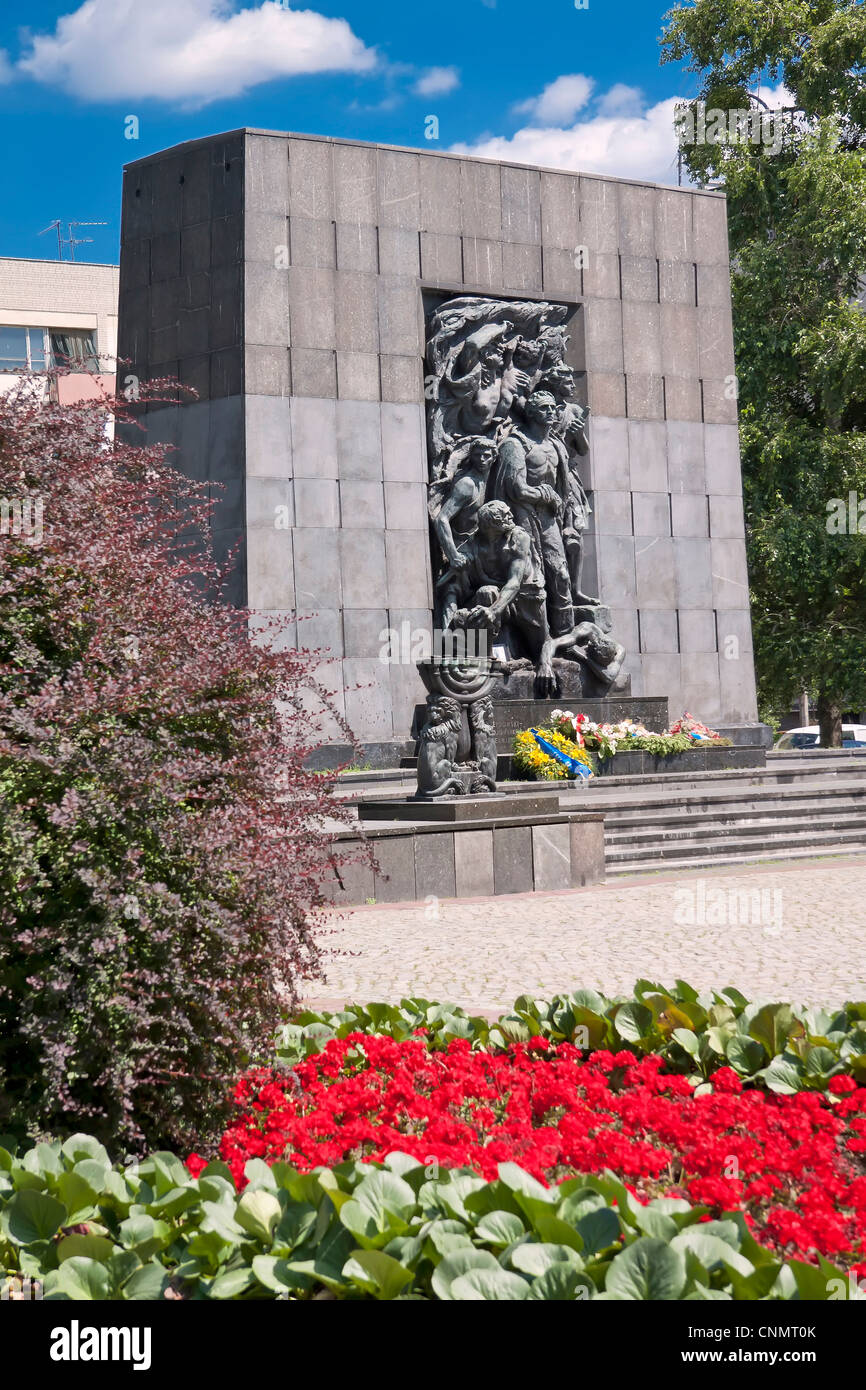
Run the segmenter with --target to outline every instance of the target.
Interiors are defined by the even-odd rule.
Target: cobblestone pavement
[[[680,977],[700,989],[733,985],[750,998],[825,1004],[866,997],[866,863],[843,858],[780,866],[653,875],[568,892],[360,907],[331,918],[319,941],[326,952],[326,980],[310,988],[308,1002],[336,1008],[348,1001],[393,1000],[412,994],[486,1011],[506,1008],[524,991],[543,997],[584,986],[610,993],[627,993],[641,976],[665,983]]]

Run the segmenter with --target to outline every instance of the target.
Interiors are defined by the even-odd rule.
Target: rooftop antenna
[[[64,246],[69,248],[69,260],[75,261],[75,246],[93,242],[93,237],[77,237],[73,229],[85,226],[108,226],[107,221],[93,221],[71,220],[66,222],[67,234],[64,238],[62,230],[64,225],[62,219],[55,219],[37,235],[41,235],[53,230],[56,232],[58,247],[58,260],[64,260]]]

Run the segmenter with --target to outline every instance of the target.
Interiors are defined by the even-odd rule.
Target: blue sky
[[[567,0],[437,0],[437,4],[358,0],[311,0],[311,10],[233,0],[29,0],[26,6],[11,1],[0,16],[0,101],[4,133],[3,193],[0,215],[0,255],[55,257],[56,238],[36,234],[55,218],[106,220],[109,226],[80,230],[95,240],[77,251],[79,260],[115,261],[118,253],[120,173],[123,163],[190,138],[243,126],[323,134],[436,149],[466,149],[503,158],[676,182],[675,148],[669,120],[672,99],[695,93],[696,78],[673,65],[659,67],[658,37],[668,5],[652,0],[590,0],[585,10]],[[125,139],[129,115],[139,118],[139,139]],[[438,118],[438,141],[425,138],[429,116]]]

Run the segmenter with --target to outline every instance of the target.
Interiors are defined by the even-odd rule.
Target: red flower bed
[[[586,1057],[569,1043],[550,1048],[542,1038],[501,1053],[473,1052],[465,1041],[452,1041],[446,1051],[430,1052],[421,1039],[399,1043],[385,1037],[358,1034],[332,1043],[295,1069],[300,1091],[277,1074],[253,1073],[239,1082],[235,1097],[243,1112],[222,1138],[221,1152],[240,1186],[248,1158],[285,1159],[304,1170],[353,1158],[380,1160],[396,1149],[441,1166],[470,1166],[490,1180],[503,1160],[512,1160],[548,1184],[576,1173],[596,1173],[610,1167],[645,1201],[656,1195],[681,1195],[718,1211],[742,1207],[758,1239],[782,1255],[810,1258],[816,1251],[866,1273],[866,1198],[866,1091],[844,1076],[831,1082],[834,1101],[813,1091],[784,1096],[743,1087],[732,1069],[715,1072],[713,1093],[696,1097],[685,1077],[664,1073],[660,1057],[598,1051]],[[193,1155],[189,1168],[197,1174],[204,1161]]]

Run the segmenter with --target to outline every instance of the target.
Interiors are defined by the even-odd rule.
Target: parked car
[[[775,743],[775,751],[796,750],[806,750],[820,747],[820,726],[812,725],[785,731]],[[843,725],[842,730],[843,741],[842,746],[846,748],[866,747],[866,725]]]

